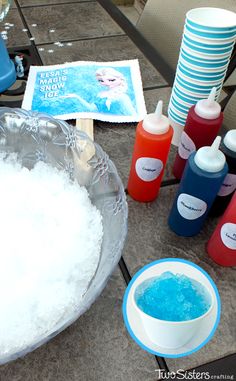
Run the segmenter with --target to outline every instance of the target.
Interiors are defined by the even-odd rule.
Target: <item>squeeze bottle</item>
[[[201,229],[213,202],[227,173],[228,167],[224,154],[219,149],[221,139],[218,135],[211,146],[201,147],[197,152],[193,152],[189,158],[182,177],[177,194],[170,213],[168,221],[170,228],[177,234],[183,236],[193,236],[199,233]]]
[[[228,173],[225,178],[216,198],[214,202],[210,211],[210,215],[215,216],[219,216],[223,214],[227,207],[231,199],[236,188],[236,129],[227,132],[223,140],[221,147],[221,151],[225,154],[227,163],[229,168]]]
[[[153,201],[157,196],[160,186],[172,139],[173,134],[173,130],[169,123],[168,118],[162,114],[162,108],[163,102],[159,100],[155,113],[147,114],[143,121],[139,122],[136,131],[134,147],[128,184],[128,194],[134,199],[141,202],[146,202]]]
[[[219,104],[215,101],[216,89],[217,88],[213,87],[207,99],[200,100],[190,108],[184,129],[181,136],[173,168],[173,174],[177,179],[181,179],[189,155],[194,151],[201,147],[211,145],[218,133],[223,121],[223,113]]]
[[[221,218],[207,245],[206,249],[210,257],[218,264],[225,266],[236,266],[236,191],[234,194],[225,212]]]

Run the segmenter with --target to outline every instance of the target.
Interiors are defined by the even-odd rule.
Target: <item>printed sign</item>
[[[49,114],[57,118],[65,120],[79,118],[89,118],[112,122],[136,122],[142,120],[146,114],[146,109],[144,99],[140,72],[138,60],[130,60],[126,61],[106,62],[90,62],[82,61],[50,66],[31,66],[30,70],[23,102],[22,108]]]

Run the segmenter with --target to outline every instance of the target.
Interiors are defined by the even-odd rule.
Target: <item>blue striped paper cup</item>
[[[224,28],[218,27],[205,27],[198,24],[194,22],[193,22],[187,18],[186,19],[186,25],[187,25],[192,28],[199,31],[203,32],[220,33],[229,33],[236,32],[236,27],[228,27]]]
[[[182,99],[177,96],[179,95],[177,95],[173,92],[172,91],[171,99],[175,100],[179,105],[181,105],[185,112],[187,108],[188,110],[193,104],[194,103],[190,103],[187,99],[187,101],[185,101]]]
[[[217,70],[221,69],[222,70],[226,69],[229,63],[229,59],[227,59],[223,61],[213,61],[201,60],[203,59],[198,60],[198,57],[190,57],[187,55],[186,54],[184,50],[181,50],[180,55],[180,61],[185,61],[185,64],[190,65],[193,67],[200,67],[204,69],[213,70],[214,72],[215,68]]]
[[[209,96],[210,91],[200,91],[195,89],[193,90],[188,90],[186,86],[182,86],[178,81],[177,78],[174,84],[174,87],[183,94],[188,95],[186,96],[191,96],[195,98],[204,98]],[[219,87],[216,93],[218,97],[220,91],[220,87]]]
[[[225,76],[226,70],[222,72],[217,73],[219,72],[213,71],[212,73],[210,72],[193,69],[184,65],[184,62],[179,62],[177,68],[176,72],[181,76],[183,75],[194,80],[198,81],[211,82],[215,82],[223,80]]]
[[[183,34],[184,39],[190,43],[202,48],[213,49],[219,49],[232,48],[234,44],[234,39],[230,42],[219,42],[219,41],[214,39],[207,42],[201,39],[195,38],[194,39],[190,36],[189,35],[187,32]]]
[[[196,58],[199,60],[207,62],[221,62],[229,60],[233,50],[233,48],[230,48],[227,52],[223,52],[223,48],[222,50],[210,50],[209,49],[207,53],[201,52],[197,47],[197,51],[193,46],[193,48],[189,47],[190,45],[191,44],[186,43],[184,37],[181,46],[181,51],[183,50],[186,55],[192,58]],[[199,49],[202,50],[206,50],[204,49]]]
[[[232,44],[228,47],[224,47],[218,48],[217,49],[211,45],[205,45],[208,47],[202,47],[193,43],[192,43],[191,39],[189,40],[184,34],[183,39],[183,41],[184,45],[190,49],[190,50],[195,52],[204,54],[209,55],[213,54],[218,56],[223,55],[226,53],[231,54],[233,47],[234,44]]]
[[[236,15],[234,12],[224,9],[212,7],[202,7],[200,8],[195,8],[188,11],[186,15],[186,20],[190,26],[203,31],[216,32],[216,33],[221,31],[226,32],[234,32],[236,29]]]
[[[223,83],[224,77],[220,78],[212,77],[212,78],[200,76],[197,76],[187,73],[187,75],[184,74],[178,66],[178,68],[176,74],[176,76],[182,77],[180,78],[186,81],[192,83],[196,86],[207,86],[205,87],[211,86],[215,86],[219,85]]]
[[[220,45],[234,43],[235,41],[235,36],[224,38],[223,37],[219,39],[220,38],[210,37],[205,37],[197,35],[193,33],[186,29],[186,26],[184,26],[184,34],[192,40],[197,42],[209,44],[214,45]]]
[[[170,105],[172,105],[178,110],[183,113],[186,113],[187,111],[187,114],[190,106],[186,106],[182,103],[178,102],[178,100],[173,96],[172,98],[171,96],[170,103],[169,101]]]
[[[189,26],[190,25],[186,24],[185,25],[186,30],[195,35],[200,37],[209,38],[213,38],[219,40],[223,39],[234,38],[236,37],[236,33],[235,31],[231,32],[209,32],[202,31]]]
[[[221,88],[221,81],[219,84],[215,84],[215,82],[214,81],[211,85],[203,83],[202,85],[197,85],[194,80],[193,82],[190,81],[186,81],[185,79],[178,75],[176,75],[175,81],[183,87],[192,92],[198,91],[198,93],[205,94],[209,94],[212,87],[216,87],[216,88],[218,92]]]
[[[178,116],[178,115],[175,111],[174,112],[172,108],[168,108],[168,117],[169,117],[175,121],[177,123],[178,123],[183,126],[185,125],[186,119],[188,117],[183,118]]]

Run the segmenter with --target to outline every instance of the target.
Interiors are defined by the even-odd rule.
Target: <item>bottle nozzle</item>
[[[195,162],[198,167],[208,172],[217,172],[223,169],[226,160],[224,155],[219,149],[219,148],[221,141],[221,137],[217,136],[211,146],[205,146],[200,148],[196,153],[194,159]]]
[[[150,133],[159,135],[165,133],[169,130],[170,126],[169,124],[169,120],[166,116],[162,115],[163,102],[161,99],[157,104],[155,112],[147,115],[145,117],[142,125],[144,129],[145,130]]]
[[[211,120],[216,119],[220,116],[221,112],[221,108],[219,104],[215,99],[216,98],[216,94],[217,88],[213,87],[208,97],[200,100],[197,102],[194,109],[197,115],[205,119],[207,119]]]
[[[216,94],[216,87],[214,87],[212,88],[207,100],[208,100],[208,104],[209,106],[213,105],[215,100]]]
[[[219,136],[217,136],[213,142],[210,148],[208,153],[209,155],[209,157],[214,157],[217,152],[219,149],[219,148],[221,141],[221,137]]]
[[[163,102],[162,100],[159,100],[156,107],[155,113],[158,120],[160,120],[162,116]]]

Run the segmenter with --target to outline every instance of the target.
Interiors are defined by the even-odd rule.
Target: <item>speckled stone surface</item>
[[[5,41],[7,47],[23,46],[30,45],[30,41],[26,31],[25,33],[22,29],[26,28],[25,27],[20,17],[18,10],[15,8],[10,9],[4,21],[0,25],[0,31],[4,31],[4,23],[8,23],[13,24],[15,25],[9,29],[7,34],[8,38],[9,39]]]
[[[171,370],[176,370],[180,368],[186,369],[191,368],[227,355],[236,351],[235,334],[235,315],[236,311],[234,299],[235,290],[236,268],[224,268],[217,265],[209,259],[205,251],[205,245],[211,234],[215,226],[217,221],[212,219],[208,220],[200,234],[191,238],[179,237],[168,228],[167,221],[169,212],[177,190],[177,185],[162,188],[158,198],[155,202],[143,204],[134,201],[128,197],[129,215],[129,222],[128,237],[123,254],[128,267],[132,275],[145,265],[160,258],[181,258],[186,259],[202,267],[210,275],[217,286],[221,297],[222,307],[221,321],[218,329],[212,341],[199,351],[194,354],[178,359],[168,359],[168,364]]]
[[[30,30],[35,40],[35,44],[40,44],[59,41],[84,39],[123,34],[124,33],[97,2],[76,2],[78,3],[42,6],[36,7],[22,8],[22,10]],[[30,24],[35,23],[37,24],[37,28],[32,28]],[[50,32],[50,30],[54,30],[56,32]]]
[[[71,46],[64,45],[62,48],[55,45],[43,45],[40,47],[45,49],[39,52],[44,65],[56,64],[73,61],[98,61],[102,62],[107,61],[115,61],[131,59],[138,59],[140,65],[143,84],[144,88],[166,85],[166,82],[160,74],[150,63],[130,39],[126,36],[114,36],[112,37],[100,38],[81,41],[73,41]],[[53,54],[47,51],[53,49]]]
[[[102,294],[93,305],[87,313],[86,313],[72,325],[48,343],[23,358],[0,367],[0,381],[109,381],[113,380],[122,381],[154,381],[157,364],[154,356],[148,354],[139,348],[132,340],[127,333],[123,321],[121,309],[122,303],[122,299],[125,288],[124,282],[121,278],[121,272],[117,269]]]

